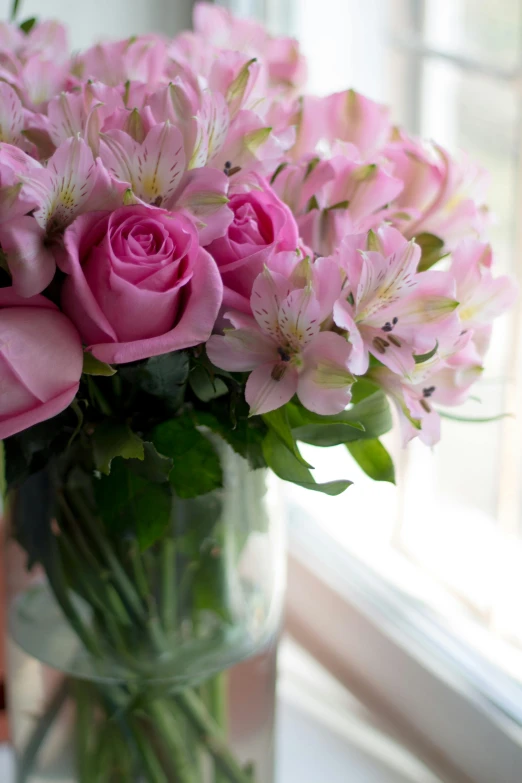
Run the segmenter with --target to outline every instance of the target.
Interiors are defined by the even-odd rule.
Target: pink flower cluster
[[[209,360],[223,370],[249,372],[245,395],[254,415],[277,409],[297,394],[303,406],[321,415],[340,413],[350,401],[352,384],[363,375],[384,388],[398,406],[406,440],[417,434],[428,444],[439,439],[439,418],[431,403],[461,404],[481,370],[493,320],[511,304],[517,292],[508,277],[493,277],[491,248],[485,242],[484,173],[464,158],[453,159],[442,147],[425,144],[392,127],[387,110],[352,90],[321,98],[301,94],[307,67],[294,39],[272,38],[258,23],[236,19],[223,9],[201,2],[195,9],[195,29],[172,40],[150,35],[99,45],[74,57],[67,55],[66,31],[56,22],[37,23],[27,35],[12,25],[0,25],[0,262],[9,275],[7,287],[0,289],[0,437],[6,437],[64,409],[78,390],[84,348],[105,363],[122,364],[206,343]]]

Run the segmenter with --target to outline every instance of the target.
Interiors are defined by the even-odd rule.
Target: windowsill
[[[479,783],[519,783],[522,760],[522,727],[512,713],[511,705],[520,708],[520,687],[488,667],[475,656],[463,652],[415,602],[407,601],[378,574],[373,574],[303,514],[298,525],[290,528],[290,565],[287,610],[287,627],[306,649],[377,714],[386,718],[390,733],[414,754],[422,758],[446,780]]]
[[[387,732],[381,719],[371,712],[294,642],[286,638],[281,647],[279,665],[278,764],[278,783],[316,783],[321,780],[330,783],[344,783],[348,780],[369,783],[442,783],[442,779],[434,774],[418,759]]]

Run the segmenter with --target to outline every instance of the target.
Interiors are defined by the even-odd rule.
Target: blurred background
[[[483,783],[519,783],[522,778],[522,416],[515,416],[522,391],[521,305],[497,324],[484,376],[462,413],[469,417],[510,416],[484,425],[444,420],[442,442],[431,451],[417,442],[402,451],[392,434],[387,441],[397,460],[397,486],[371,484],[341,447],[327,454],[305,449],[305,455],[317,468],[317,478],[351,477],[356,484],[341,498],[313,497],[293,487],[286,491],[291,515],[288,623],[293,635],[360,698],[388,717],[403,739],[448,772],[444,779]],[[351,87],[390,105],[395,121],[413,133],[437,140],[451,151],[463,149],[491,172],[490,204],[495,217],[491,238],[496,254],[497,271],[522,278],[522,0],[231,0],[222,3],[238,14],[261,19],[275,33],[298,37],[309,62],[309,93],[322,94]],[[24,0],[22,16],[53,16],[69,24],[73,48],[85,47],[94,40],[154,31],[172,34],[191,23],[190,0],[92,0],[87,4],[66,0]],[[6,18],[10,2],[0,0],[0,17]],[[430,779],[417,772],[410,779],[415,783]]]

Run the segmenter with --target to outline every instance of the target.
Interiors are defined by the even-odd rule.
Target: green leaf
[[[126,463],[129,469],[146,480],[156,483],[168,482],[169,475],[173,465],[172,460],[159,454],[152,443],[148,442],[143,442],[144,456],[142,460],[138,459],[127,459]]]
[[[418,355],[413,355],[414,360],[416,364],[424,363],[430,360],[438,352],[439,344],[437,340],[434,348],[428,352],[424,354]]]
[[[197,424],[208,427],[212,431],[222,437],[234,451],[248,461],[253,469],[258,469],[266,466],[262,451],[262,442],[267,430],[259,416],[250,419],[246,416],[237,418],[234,424],[231,420],[228,408],[224,409],[214,408],[215,412],[206,411],[195,411],[195,419]]]
[[[255,155],[260,146],[268,139],[272,131],[272,127],[266,127],[258,129],[246,133],[243,138],[244,147],[253,155]],[[229,170],[229,175],[231,175],[239,167],[235,167]]]
[[[226,95],[226,102],[229,104],[230,112],[233,113],[240,107],[250,78],[250,66],[256,62],[256,58],[253,58],[244,64],[233,81],[228,88]]]
[[[447,253],[443,252],[444,242],[441,238],[429,233],[422,233],[413,240],[421,247],[422,255],[418,267],[418,272],[426,271],[444,257]]]
[[[191,371],[189,377],[189,385],[196,396],[203,402],[208,402],[213,399],[216,399],[228,393],[228,388],[222,379],[216,376],[212,377],[208,370],[201,365],[197,365]]]
[[[291,402],[286,405],[289,421],[294,437],[296,430],[309,425],[328,426],[335,424],[343,424],[360,432],[364,432],[365,428],[363,424],[352,417],[348,415],[352,411],[344,411],[338,414],[329,416],[317,414],[310,411],[297,402]]]
[[[184,498],[196,497],[208,493],[223,486],[223,474],[219,456],[209,439],[202,434],[188,418],[184,417],[169,420],[157,426],[152,433],[152,440],[159,453],[173,460],[173,466],[168,479],[179,497]]]
[[[13,0],[11,8],[10,18],[12,22],[16,19],[19,9],[21,1],[22,0]]]
[[[111,534],[120,537],[129,533],[137,538],[140,547],[143,551],[148,548],[164,535],[170,524],[172,501],[172,490],[167,482],[159,483],[150,481],[134,472],[125,459],[116,458],[113,463],[110,475],[102,477],[96,484],[95,493],[99,511],[106,527]]]
[[[346,444],[349,451],[362,469],[369,477],[377,481],[384,481],[395,483],[395,474],[394,465],[390,455],[386,449],[378,439],[361,440]]]
[[[37,21],[36,17],[32,17],[27,19],[19,25],[20,28],[26,35],[30,33]]]
[[[348,209],[350,204],[351,203],[347,200],[343,200],[343,201],[338,202],[333,205],[326,208],[325,211],[328,212],[339,209]]]
[[[141,144],[144,140],[146,135],[144,123],[138,108],[134,108],[127,117],[125,128],[125,132],[135,141]]]
[[[230,602],[228,593],[230,588],[227,582],[227,565],[222,562],[223,558],[208,551],[198,554],[197,562],[198,566],[194,576],[194,583],[192,588],[193,606],[196,611],[212,611],[228,624],[232,623],[234,618],[229,607]]]
[[[437,411],[442,418],[465,423],[486,423],[495,422],[507,418],[515,418],[514,414],[508,413],[503,413],[487,417],[469,417],[446,413],[442,411]]]
[[[380,390],[380,387],[375,383],[365,378],[358,378],[352,387],[352,404],[354,405],[369,397]]]
[[[129,426],[109,419],[104,421],[97,425],[92,437],[94,461],[97,469],[107,475],[111,472],[111,461],[116,457],[122,457],[126,459],[144,460],[144,448],[143,441],[131,430]]]
[[[321,157],[314,157],[314,158],[310,160],[307,166],[305,174],[305,179],[309,177],[310,175],[321,161]]]
[[[186,599],[191,605],[193,611],[212,611],[227,622],[231,622],[230,607],[233,600],[231,593],[233,587],[227,577],[226,552],[228,535],[226,528],[228,520],[223,518],[224,507],[222,496],[216,492],[188,500],[176,499],[174,513],[177,521],[176,530],[178,537],[178,550],[189,565],[190,576],[187,569]],[[186,520],[186,528],[182,525]]]
[[[278,176],[289,164],[288,162],[283,162],[278,165],[273,174],[270,180],[270,184],[273,185],[275,181]]]
[[[374,231],[370,229],[368,233],[367,240],[367,250],[370,251],[382,252],[382,246],[380,242],[379,237]]]
[[[300,486],[332,496],[339,495],[353,483],[347,480],[334,481],[322,484],[316,483],[311,473],[289,450],[272,428],[266,436],[263,442],[263,453],[267,464],[277,476]]]
[[[307,411],[303,408],[299,409],[292,403],[290,418],[293,433],[296,439],[316,446],[327,447],[333,446],[363,439],[374,439],[389,431],[392,426],[392,419],[389,404],[385,394],[379,390],[361,400],[349,410],[333,416],[318,416]]]
[[[185,386],[189,372],[189,356],[187,352],[178,351],[148,359],[140,368],[139,386],[149,394],[164,400],[177,407],[183,400]]]
[[[116,369],[109,365],[100,361],[88,352],[84,352],[83,364],[83,368],[82,372],[88,375],[101,376],[112,376],[116,373]]]
[[[297,460],[307,468],[313,468],[301,455],[290,427],[286,405],[280,408],[263,415],[262,417],[267,426],[276,433],[276,434]]]

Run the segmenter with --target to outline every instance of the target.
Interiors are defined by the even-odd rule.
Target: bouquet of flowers
[[[274,580],[245,577],[244,553],[252,532],[271,540],[269,518],[263,507],[265,467],[284,480],[334,496],[347,489],[350,480],[317,483],[297,444],[344,445],[372,478],[393,481],[392,461],[379,439],[392,425],[389,400],[397,412],[405,443],[416,436],[430,446],[440,438],[439,406],[461,405],[481,373],[493,322],[512,302],[516,293],[512,280],[494,275],[492,250],[484,239],[489,217],[483,198],[487,178],[476,164],[392,126],[387,109],[352,90],[320,98],[303,94],[307,66],[295,40],[271,37],[259,23],[236,19],[221,8],[202,3],[195,8],[194,29],[171,40],[153,35],[100,44],[71,57],[64,28],[52,21],[0,24],[0,436],[3,440],[11,533],[26,552],[37,583],[11,610],[11,633],[30,654],[70,674],[21,745],[19,781],[30,781],[47,731],[71,693],[76,701],[78,781],[260,782],[255,769],[232,756],[215,702],[199,684],[262,647],[277,630]],[[74,639],[58,653],[43,637],[54,628],[44,604],[52,602]],[[238,492],[249,492],[239,511]]]

